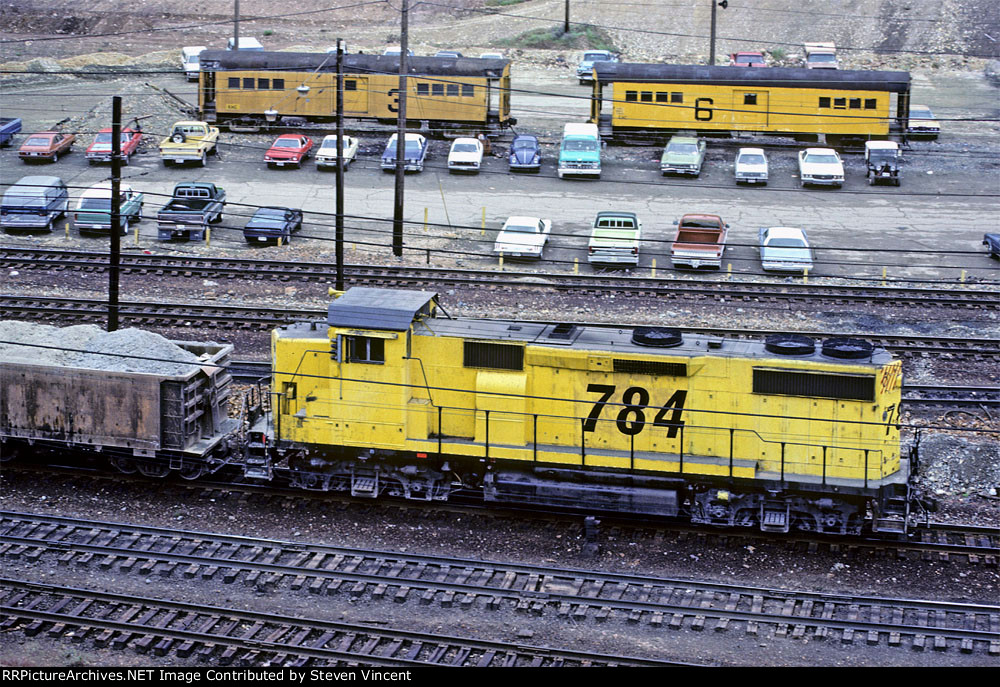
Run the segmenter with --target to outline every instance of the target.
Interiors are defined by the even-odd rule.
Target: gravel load
[[[133,328],[107,332],[94,325],[79,325],[62,328],[14,320],[0,320],[0,361],[124,372],[144,373],[168,376],[185,375],[197,370],[199,357],[157,334]],[[143,356],[141,359],[121,356]]]

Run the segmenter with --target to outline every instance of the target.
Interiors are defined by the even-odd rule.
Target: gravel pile
[[[162,375],[186,375],[196,370],[199,358],[158,334],[133,328],[107,332],[94,325],[79,325],[62,328],[14,320],[2,320],[0,324],[0,343],[0,356],[0,360],[11,362]],[[128,358],[121,355],[140,355],[144,358]]]

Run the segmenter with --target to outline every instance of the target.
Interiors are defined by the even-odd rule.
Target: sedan
[[[463,57],[462,53],[457,51],[449,50],[442,50],[435,53],[435,57],[444,58],[459,58]]]
[[[99,162],[110,162],[112,157],[113,130],[109,127],[100,130],[92,144],[87,148],[85,156],[89,164],[93,165]],[[131,128],[123,128],[120,133],[120,151],[122,164],[127,166],[131,156],[137,151],[142,139],[142,132]]]
[[[764,151],[758,148],[740,148],[736,157],[734,168],[735,183],[760,184],[766,185],[768,180],[768,163]]]
[[[478,173],[481,167],[484,151],[483,143],[475,138],[458,138],[453,143],[449,152],[447,164],[450,173],[463,172]]]
[[[798,160],[801,186],[804,187],[808,184],[825,185],[830,185],[840,188],[844,182],[845,176],[842,162],[837,152],[828,148],[809,148],[798,153]]]
[[[509,152],[509,167],[510,171],[523,170],[539,171],[541,166],[541,151],[537,136],[522,134],[516,136],[512,141]]]
[[[940,132],[940,124],[935,118],[930,108],[926,105],[912,104],[909,110],[909,121],[905,131],[912,136],[921,136],[931,138],[936,138]]]
[[[805,232],[799,228],[779,227],[772,227],[759,229],[759,248],[763,270],[802,272],[811,270],[813,265],[812,252]]]
[[[279,238],[286,244],[290,242],[292,233],[301,229],[303,218],[302,210],[283,207],[261,207],[254,214],[245,226],[243,231],[245,239],[248,243],[261,243],[276,242]]]
[[[327,135],[322,141],[319,149],[316,154],[316,164],[319,169],[328,167],[337,168],[337,135]],[[344,136],[343,143],[344,166],[345,170],[356,157],[359,142],[358,138],[350,136]]]
[[[684,174],[699,176],[705,156],[706,143],[693,137],[683,136],[672,136],[661,155],[660,169],[663,176],[669,173]]]
[[[544,248],[551,231],[551,220],[532,217],[515,216],[508,218],[497,236],[493,252],[501,257],[535,259],[542,259]]]
[[[30,135],[20,147],[18,154],[21,159],[26,162],[41,160],[48,160],[55,163],[61,154],[70,153],[76,137],[72,134],[63,134],[59,132],[42,132]]]
[[[303,160],[307,158],[314,144],[311,138],[295,134],[282,134],[275,141],[265,155],[264,160],[269,167],[291,165],[300,167]]]

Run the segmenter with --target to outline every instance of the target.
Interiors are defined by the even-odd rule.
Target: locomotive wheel
[[[201,464],[185,464],[177,473],[182,479],[189,480],[194,480],[198,479],[207,473],[207,468]]]
[[[139,472],[139,473],[147,477],[156,478],[162,478],[167,476],[170,471],[169,465],[162,463],[154,462],[140,461],[135,464]]]
[[[121,473],[126,474],[134,474],[137,470],[136,464],[132,459],[123,457],[114,456],[109,459],[110,464]]]

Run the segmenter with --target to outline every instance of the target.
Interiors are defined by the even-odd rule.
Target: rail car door
[[[732,108],[732,116],[733,128],[737,130],[762,130],[767,128],[769,124],[768,112],[769,94],[767,90],[758,90],[738,89],[733,91]]]
[[[369,85],[369,79],[363,76],[359,76],[352,74],[349,75],[345,74],[344,81],[344,111],[346,116],[363,116],[369,114],[369,98],[370,94]],[[336,112],[335,105],[333,111]]]

